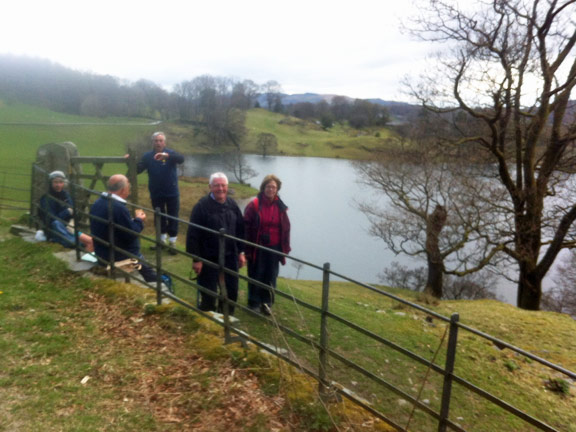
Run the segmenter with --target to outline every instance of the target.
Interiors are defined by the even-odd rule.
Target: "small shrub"
[[[569,382],[563,379],[559,378],[551,378],[545,382],[545,387],[550,390],[554,392],[560,393],[566,396],[570,394],[570,386]]]
[[[507,360],[504,362],[504,366],[510,371],[513,372],[518,369],[519,369],[519,365],[513,361],[511,360]]]

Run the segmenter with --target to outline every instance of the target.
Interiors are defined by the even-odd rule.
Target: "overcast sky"
[[[258,0],[164,0],[153,2],[142,0],[103,0],[87,2],[80,0],[5,0],[1,4],[0,52],[44,58],[77,70],[110,75],[129,80],[148,79],[168,89],[174,84],[204,74],[254,80],[258,85],[272,79],[278,81],[285,92],[290,94],[307,92],[344,95],[357,98],[381,98],[387,100],[409,100],[401,91],[400,81],[406,73],[418,71],[426,55],[425,46],[402,35],[399,30],[400,20],[413,13],[411,0],[358,0],[342,2],[331,0],[294,0],[288,1]]]

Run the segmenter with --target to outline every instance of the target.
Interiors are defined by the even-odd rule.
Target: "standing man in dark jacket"
[[[199,200],[191,212],[190,223],[202,226],[214,231],[224,228],[227,234],[239,238],[244,238],[244,223],[242,214],[236,202],[227,196],[228,190],[228,179],[224,173],[215,173],[210,176],[209,183],[210,193]],[[217,264],[219,255],[219,235],[212,233],[191,225],[188,229],[186,247],[187,252]],[[199,261],[194,261],[193,270],[198,276],[199,285],[214,292],[214,294],[201,293],[199,308],[204,311],[212,311],[216,310],[216,304],[219,270]],[[243,243],[227,239],[225,243],[225,264],[226,268],[237,272],[246,262]],[[236,303],[238,296],[238,278],[226,273],[224,277],[228,298]],[[234,307],[230,304],[229,309],[231,315],[234,311]]]
[[[177,165],[184,163],[184,156],[171,149],[166,148],[166,135],[162,132],[157,132],[152,135],[153,146],[153,150],[145,153],[137,166],[137,172],[140,173],[147,169],[148,173],[148,185],[153,209],[159,208],[161,212],[174,218],[178,218],[180,205],[178,184]],[[161,239],[164,244],[168,240],[171,247],[175,248],[178,231],[178,221],[174,219],[162,216],[161,221]],[[170,248],[171,255],[177,253]]]
[[[126,205],[126,200],[130,194],[131,186],[128,179],[123,175],[117,174],[111,176],[107,184],[108,192],[104,192],[99,199],[95,201],[90,210],[90,221],[91,233],[94,239],[94,247],[96,255],[107,264],[111,260],[110,246],[99,242],[98,239],[108,243],[109,239],[109,226],[107,222],[109,215],[109,204],[112,208],[112,218],[115,225],[121,226],[137,233],[142,231],[146,216],[143,210],[137,208],[133,219]],[[140,250],[140,241],[138,235],[115,227],[113,234],[114,246],[114,262],[121,261],[132,257],[123,252],[124,251],[143,259]],[[140,273],[147,283],[156,281],[157,275],[152,268],[141,262]],[[104,219],[104,222],[93,217]]]

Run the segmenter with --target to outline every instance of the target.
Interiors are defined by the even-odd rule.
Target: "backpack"
[[[173,282],[171,276],[167,274],[162,274],[161,277],[162,283],[168,288],[169,292],[173,294],[174,293]]]

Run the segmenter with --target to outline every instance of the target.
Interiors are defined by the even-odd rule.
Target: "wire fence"
[[[225,342],[250,342],[295,367],[315,380],[320,399],[345,398],[360,406],[398,431],[419,430],[487,431],[478,413],[498,419],[512,430],[564,431],[575,420],[555,417],[548,392],[538,387],[529,392],[511,380],[507,389],[491,384],[490,375],[502,374],[502,363],[487,357],[479,346],[490,345],[512,363],[521,364],[526,375],[536,380],[544,375],[576,380],[574,372],[534,354],[459,322],[459,315],[446,316],[373,286],[365,284],[331,270],[329,262],[321,266],[228,235],[224,230],[217,232],[162,213],[158,210],[144,208],[155,215],[156,229],[153,236],[138,233],[115,224],[110,210],[108,219],[95,218],[88,213],[89,206],[101,193],[73,183],[69,188],[74,202],[83,202],[82,206],[74,206],[74,215],[80,220],[95,220],[109,226],[108,237],[93,239],[111,250],[110,260],[99,260],[109,275],[120,274],[131,277],[155,290],[158,305],[165,297],[223,326]],[[225,266],[225,257],[228,242],[240,242],[283,257],[300,265],[311,267],[322,274],[322,282],[312,285],[292,280],[283,281],[274,289]],[[198,260],[226,275],[239,279],[243,288],[249,283],[271,291],[275,299],[273,311],[270,316],[262,315],[228,298],[226,288],[214,293],[199,285],[174,262]],[[218,238],[220,252],[218,262],[213,262],[179,249],[167,246],[177,257],[163,255],[159,226],[160,216],[173,219],[184,229],[193,226]],[[157,280],[148,283],[134,273],[127,273],[115,267],[114,253],[120,253],[139,260],[157,271]],[[156,250],[151,260],[116,247],[115,236],[119,231],[140,237],[141,242],[156,245]],[[198,308],[198,295],[212,295],[217,297],[222,315],[204,312]],[[175,282],[175,292],[163,290],[161,274],[168,274]],[[75,246],[79,260],[83,252],[78,237],[83,225],[75,224]],[[47,176],[43,170],[35,168],[32,175]],[[143,207],[127,203],[129,209]],[[228,312],[234,308],[235,316]]]

